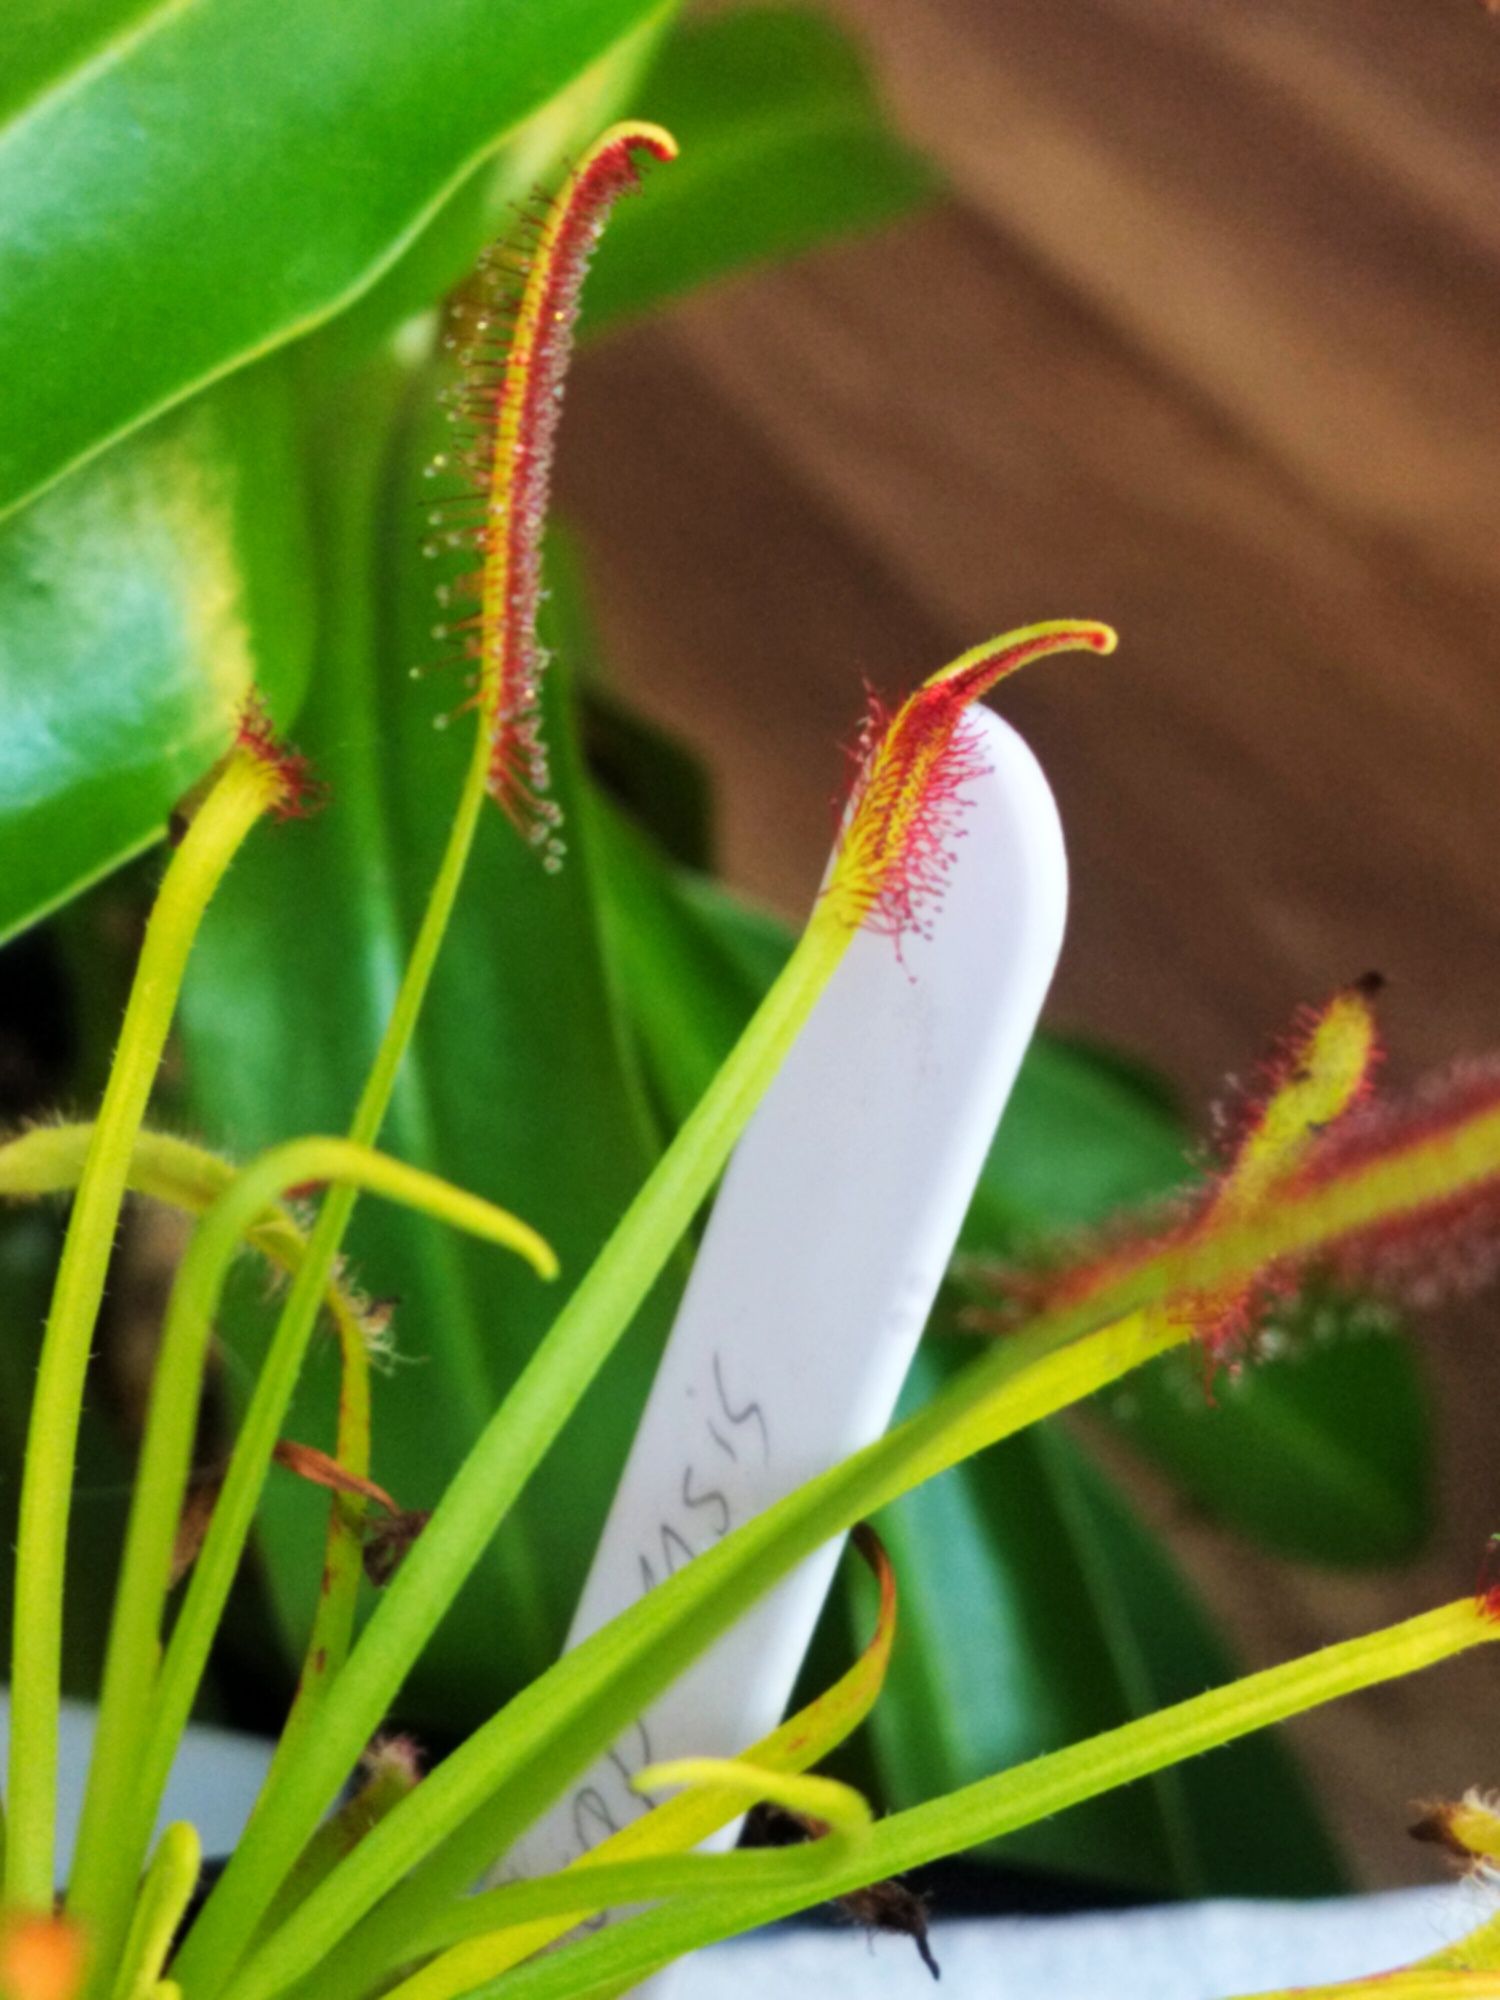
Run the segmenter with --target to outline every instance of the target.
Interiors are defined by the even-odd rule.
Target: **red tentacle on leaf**
[[[670,161],[677,153],[671,136],[652,124],[630,123],[612,126],[575,167],[557,198],[527,223],[528,243],[496,246],[481,264],[477,299],[468,303],[451,343],[461,347],[465,376],[449,414],[460,431],[459,463],[483,512],[479,526],[450,532],[448,542],[473,547],[480,566],[455,587],[474,600],[473,614],[438,628],[439,636],[458,635],[477,672],[473,698],[490,741],[490,793],[553,867],[563,854],[537,707],[546,656],[535,631],[541,593],[541,548],[564,381],[587,267],[615,199],[639,186],[638,154]]]
[[[851,929],[867,927],[897,939],[927,933],[944,892],[963,809],[965,788],[985,771],[983,751],[968,721],[973,704],[1003,679],[1036,657],[1069,650],[1113,651],[1117,642],[1110,627],[1087,621],[1054,621],[1033,626],[975,648],[928,679],[890,716],[873,697],[856,748],[859,767],[844,818],[834,865],[823,893],[822,910]]]
[[[252,691],[239,712],[234,745],[259,760],[276,777],[277,791],[270,809],[276,818],[284,820],[310,817],[327,803],[327,789],[315,775],[311,761],[293,747],[281,742],[260,693]]]
[[[1361,1288],[1420,1306],[1500,1280],[1500,1065],[1470,1063],[1400,1102],[1373,1100],[1370,1079],[1380,1056],[1368,980],[1346,990],[1316,1012],[1301,1017],[1264,1072],[1268,1089],[1240,1117],[1234,1151],[1221,1171],[1193,1196],[1052,1275],[999,1281],[1013,1296],[1049,1307],[1081,1304],[1179,1252],[1188,1268],[1213,1269],[1215,1245],[1247,1230],[1264,1232],[1269,1246],[1260,1268],[1247,1271],[1242,1250],[1229,1259],[1236,1276],[1222,1285],[1162,1280],[1163,1293],[1150,1308],[1189,1325],[1215,1361],[1234,1358],[1250,1344],[1272,1306],[1293,1294],[1311,1267]],[[1334,1214],[1361,1184],[1365,1190],[1346,1224],[1309,1218]]]

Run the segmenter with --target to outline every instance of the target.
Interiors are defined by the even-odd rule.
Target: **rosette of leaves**
[[[754,7],[685,26],[644,0],[441,0],[418,11],[315,1],[278,20],[244,0],[12,10],[0,116],[0,348],[13,389],[0,433],[0,928],[51,978],[74,1033],[48,1072],[48,1098],[83,1097],[114,1046],[109,939],[136,906],[137,878],[110,874],[166,837],[175,805],[226,750],[251,682],[304,744],[336,803],[314,823],[252,845],[211,910],[184,992],[175,1118],[233,1156],[346,1122],[445,836],[463,751],[432,719],[462,698],[454,678],[410,679],[436,653],[432,508],[441,303],[500,225],[617,110],[636,101],[676,131],[684,157],[623,207],[598,261],[581,333],[592,339],[709,278],[896,215],[930,190],[929,175],[884,129],[860,63],[814,14]],[[572,1270],[584,1268],[768,986],[789,941],[706,883],[701,780],[601,683],[572,567],[556,555],[542,622],[562,667],[541,694],[570,854],[554,876],[488,821],[383,1133],[392,1150],[529,1216]],[[1140,1713],[1228,1671],[1222,1648],[1170,1560],[1072,1436],[1030,1433],[915,1500],[889,1526],[909,1577],[908,1632],[863,1769],[897,1805]],[[1344,1320],[1206,1407],[1159,1363],[1112,1419],[1202,1506],[1272,1547],[1316,1562],[1370,1562],[1408,1555],[1426,1522],[1426,1447],[1420,1396],[1405,1347]],[[483,1557],[402,1691],[403,1714],[438,1742],[457,1736],[553,1659],[681,1278],[673,1266]],[[403,1213],[364,1208],[350,1231],[351,1262],[368,1292],[395,1299],[394,1368],[373,1387],[381,1485],[414,1512],[429,1508],[544,1331],[551,1305],[517,1272]],[[1156,1091],[1110,1059],[1044,1042],[1030,1060],[965,1233],[968,1252],[1011,1258],[1048,1234],[1185,1179],[1184,1134]],[[1314,1814],[1273,1750],[1250,1745],[1230,1783],[1169,1777],[1034,1831],[1021,1852],[1144,1888],[1320,1888],[1337,1876]],[[257,1530],[258,1563],[224,1656],[288,1678],[312,1617],[324,1516],[317,1492],[288,1477],[268,1485]],[[46,1295],[48,1224],[25,1212],[5,1238],[7,1409],[23,1410]],[[90,1401],[77,1533],[107,1543],[124,1465],[106,1391]],[[259,1280],[240,1278],[223,1314],[222,1402],[239,1409],[268,1337]],[[333,1347],[314,1351],[295,1404],[296,1434],[332,1448],[340,1368]],[[948,1677],[943,1640],[954,1592],[986,1619],[977,1679]],[[97,1609],[82,1589],[65,1628],[70,1681],[87,1690],[98,1667]],[[1244,1839],[1252,1796],[1279,1830],[1271,1848]],[[951,1368],[955,1349],[934,1343],[924,1385]],[[603,743],[615,797],[590,770]],[[22,1432],[7,1436],[13,1495]]]

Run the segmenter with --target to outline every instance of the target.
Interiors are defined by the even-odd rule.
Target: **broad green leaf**
[[[713,791],[704,767],[673,738],[643,719],[597,682],[581,688],[581,714],[585,754],[591,775],[602,790],[647,830],[668,857],[694,869],[711,869],[713,854]]]
[[[1355,1301],[1312,1297],[1290,1315],[1282,1356],[1216,1379],[1209,1391],[1195,1355],[1165,1356],[1103,1402],[1103,1412],[1134,1448],[1163,1471],[1204,1512],[1278,1554],[1328,1565],[1361,1567],[1410,1561],[1420,1551],[1432,1526],[1433,1470],[1428,1401],[1416,1351],[1377,1313]]]
[[[856,1781],[875,1784],[891,1805],[904,1805],[1118,1721],[1229,1674],[1229,1663],[1188,1586],[1103,1475],[1082,1460],[1061,1431],[1028,1432],[909,1496],[882,1518],[904,1594],[903,1633]],[[1273,1744],[1254,1742],[1228,1752],[1218,1782],[1175,1773],[1067,1816],[1012,1845],[1012,1854],[1155,1892],[1213,1889],[1311,1890],[1337,1883],[1329,1848],[1292,1768]],[[664,868],[643,836],[610,815],[602,828],[610,943],[652,1083],[669,1117],[681,1117],[711,1073],[784,951],[784,931],[699,881]],[[994,1211],[1034,1224],[1026,1190],[1039,1187],[1073,1220],[1101,1198],[1113,1203],[1181,1165],[1182,1147],[1158,1107],[1145,1116],[1133,1076],[1042,1042],[1031,1051],[1018,1097],[1026,1172],[1009,1190],[1002,1179],[1010,1113],[990,1163]],[[952,1331],[931,1338],[918,1356],[905,1406],[921,1404],[973,1351]],[[1247,1793],[1264,1802],[1278,1828],[1279,1852],[1268,1858],[1243,1837],[1237,1801]],[[1099,1152],[1069,1185],[1066,1170],[1085,1110],[1109,1109]],[[1033,1152],[1049,1128],[1050,1102],[1053,1189]]]
[[[374,1387],[374,1475],[406,1508],[430,1506],[647,1170],[653,1141],[614,1015],[598,938],[593,872],[562,680],[554,673],[547,707],[553,766],[572,851],[561,874],[547,874],[497,811],[487,819],[424,1017],[381,1140],[389,1150],[513,1207],[546,1234],[564,1263],[560,1286],[548,1289],[504,1259],[370,1204],[358,1211],[350,1246],[368,1290],[398,1297],[395,1369]],[[342,1129],[368,1062],[443,841],[472,726],[432,727],[463,695],[460,675],[412,681],[408,668],[431,654],[432,578],[412,530],[419,468],[436,442],[423,389],[412,434],[382,446],[385,387],[329,410],[329,423],[362,443],[362,475],[344,465],[321,513],[320,559],[346,623],[328,630],[299,736],[330,785],[332,803],[317,820],[255,843],[215,904],[188,986],[183,1020],[191,1113],[208,1138],[241,1154],[297,1131]],[[541,1669],[556,1652],[651,1376],[662,1320],[648,1311],[614,1360],[488,1554],[406,1694],[410,1713],[437,1731],[461,1730]],[[283,1479],[269,1488],[262,1547],[287,1627],[303,1631],[318,1574],[319,1502]],[[333,1357],[316,1358],[294,1412],[297,1437],[326,1448],[332,1431]],[[264,1311],[233,1333],[243,1367],[266,1330]]]
[[[5,22],[6,62],[0,72],[0,117],[4,117],[89,60],[97,60],[110,44],[126,35],[151,5],[151,0],[10,0]]]
[[[1060,1234],[1099,1223],[1117,1211],[1165,1197],[1191,1180],[1185,1127],[1168,1106],[1159,1087],[1112,1056],[1087,1045],[1042,1036],[1029,1051],[965,1225],[961,1248],[970,1254],[1008,1257],[1039,1244],[1055,1245]]]
[[[850,43],[817,14],[799,8],[752,5],[688,24],[668,42],[639,95],[636,109],[675,132],[683,151],[671,173],[652,176],[638,200],[622,206],[586,302],[585,325],[595,332],[740,267],[801,251],[830,238],[887,222],[936,191],[935,173],[887,130],[868,75]]]
[[[292,414],[283,366],[270,362],[129,438],[0,528],[0,828],[0,937],[17,930],[161,833],[176,800],[228,746],[240,706],[254,680],[282,715],[296,706],[307,674],[311,645],[311,584]]]
[[[267,8],[261,0],[158,0],[113,16],[118,31],[89,48],[109,12],[90,6],[35,64],[22,55],[32,9],[6,22],[0,73],[23,61],[35,87],[0,129],[0,371],[9,386],[0,454],[0,513],[151,415],[337,312],[377,279],[504,135],[664,6],[661,0],[427,0],[419,7],[372,0],[302,0],[294,10]],[[65,51],[79,58],[63,71],[52,66]]]
[[[625,110],[673,17],[670,2],[645,11],[637,27],[623,35],[509,134],[460,183],[369,289],[325,326],[313,346],[315,368],[329,376],[367,362],[372,352],[394,337],[400,345],[413,329],[420,335],[424,319],[435,322],[447,296],[469,279],[483,250],[497,238],[515,235],[518,219],[541,190],[555,189],[567,164]],[[608,231],[596,255],[607,256]]]
[[[886,1688],[869,1724],[887,1807],[905,1807],[1148,1712],[1232,1677],[1233,1664],[1183,1577],[1111,1483],[1054,1424],[1024,1433],[902,1499],[876,1522],[889,1547],[907,1611]],[[1320,1893],[1342,1885],[1333,1852],[1294,1769],[1271,1739],[1244,1743],[1031,1828],[1000,1846],[1007,1858],[1067,1869],[1147,1893]],[[920,1354],[905,1400],[908,1408],[926,1400],[966,1357],[930,1341]]]

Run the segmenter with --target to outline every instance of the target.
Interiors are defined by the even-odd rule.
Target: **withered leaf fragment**
[[[351,1473],[336,1460],[319,1449],[290,1440],[280,1440],[273,1454],[276,1462],[299,1477],[335,1493],[365,1500],[381,1511],[384,1518],[366,1523],[363,1558],[366,1575],[377,1588],[389,1582],[430,1518],[430,1510],[403,1510],[386,1490],[367,1478]]]
[[[827,1907],[870,1931],[909,1937],[934,1980],[941,1979],[941,1971],[930,1943],[927,1902],[898,1878],[891,1878],[855,1890],[832,1900]],[[765,1802],[751,1814],[752,1839],[778,1847],[828,1837],[829,1829],[824,1822]]]

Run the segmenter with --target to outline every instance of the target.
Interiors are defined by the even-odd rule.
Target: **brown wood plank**
[[[1199,8],[1144,0],[952,0],[918,8],[903,0],[843,0],[839,10],[870,38],[907,123],[945,165],[966,200],[1056,270],[1131,340],[1281,457],[1323,502],[1382,533],[1412,539],[1445,571],[1459,562],[1495,579],[1500,563],[1492,521],[1493,441],[1500,431],[1494,327],[1500,318],[1500,269],[1426,201],[1343,142],[1327,122],[1211,41]],[[1500,52],[1482,17],[1472,23],[1478,69],[1500,114]]]

